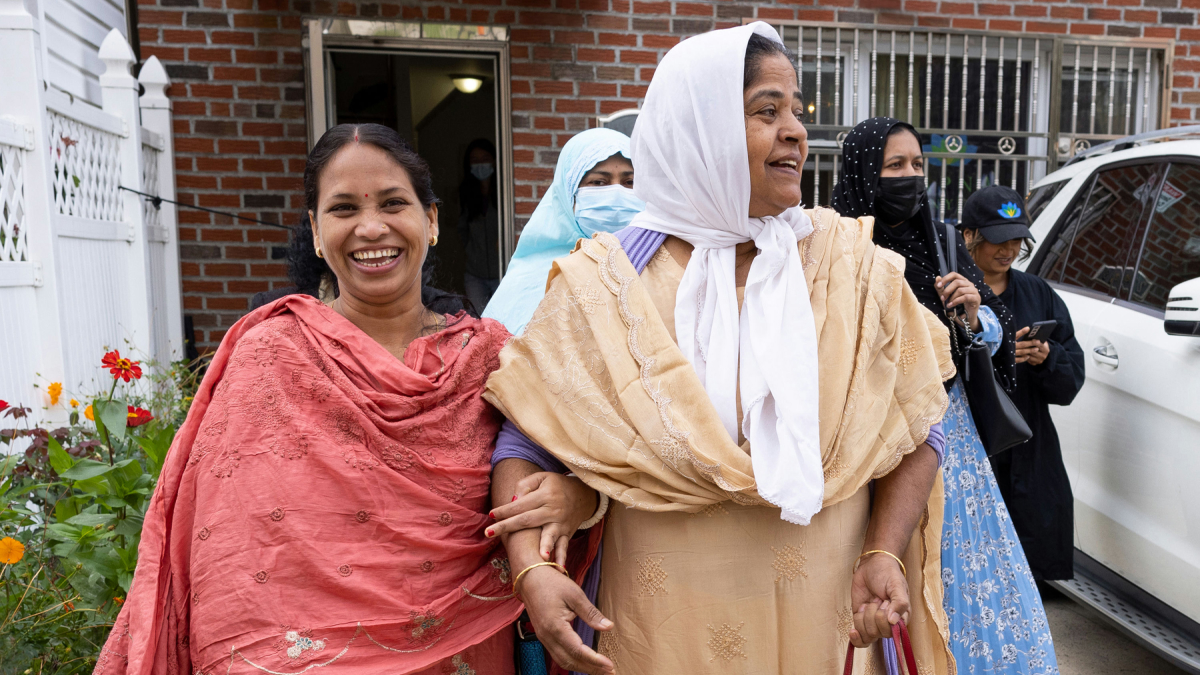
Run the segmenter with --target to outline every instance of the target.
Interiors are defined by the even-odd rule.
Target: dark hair
[[[372,124],[340,124],[325,132],[310,152],[306,164],[304,176],[305,204],[307,209],[316,214],[319,194],[319,181],[321,172],[338,152],[351,142],[365,143],[381,149],[406,171],[419,201],[426,208],[439,203],[432,186],[432,175],[428,165],[395,130],[384,125]]]
[[[463,155],[463,179],[459,187],[459,199],[460,207],[467,221],[487,212],[488,200],[495,200],[497,195],[496,190],[497,171],[493,171],[488,180],[490,190],[485,198],[481,188],[482,182],[472,174],[470,157],[472,152],[477,149],[481,149],[489,153],[495,162],[497,158],[496,149],[492,142],[484,138],[478,138],[469,143]]]
[[[761,62],[770,56],[781,55],[788,59],[791,64],[795,64],[795,57],[784,45],[756,33],[751,35],[747,44],[744,63],[743,84],[743,90],[749,89],[758,79]]]
[[[964,242],[969,253],[974,256],[975,250],[983,243],[984,238],[976,228],[963,228],[964,240],[966,239],[965,234],[969,232],[973,233],[971,240]],[[1029,238],[1022,238],[1020,252],[1018,258],[1019,262],[1026,260],[1031,256],[1034,242]]]
[[[917,140],[920,144],[920,136],[914,127],[908,123],[904,122],[898,122],[888,131],[887,138],[904,131],[911,133]]]

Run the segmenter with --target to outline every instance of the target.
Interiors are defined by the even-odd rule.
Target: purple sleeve
[[[569,473],[567,467],[521,432],[510,420],[505,420],[497,437],[496,446],[491,462],[493,469],[501,460],[512,458],[523,459],[536,465],[543,471],[555,473]]]
[[[925,442],[934,450],[937,455],[939,468],[943,465],[945,453],[946,438],[943,432],[941,423],[939,422],[930,427],[928,436]]]

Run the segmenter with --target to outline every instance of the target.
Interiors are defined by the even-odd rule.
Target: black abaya
[[[1033,432],[1032,440],[991,457],[994,474],[1035,578],[1039,580],[1071,579],[1073,575],[1073,494],[1063,462],[1061,448],[1048,405],[1070,405],[1085,381],[1084,354],[1074,335],[1073,325],[1066,305],[1047,282],[1036,276],[1013,270],[1008,275],[1008,287],[999,297],[1014,315],[1018,329],[1052,318],[1058,322],[1048,341],[1050,351],[1045,361],[1035,367],[1022,362],[1016,366],[1017,386],[1011,397]]]

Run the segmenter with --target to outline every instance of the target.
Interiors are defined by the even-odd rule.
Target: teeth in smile
[[[797,163],[793,160],[781,160],[774,163],[780,166],[785,166],[793,169],[797,169]]]
[[[388,264],[393,259],[399,255],[399,248],[388,248],[368,251],[359,251],[351,253],[351,257],[365,266],[374,267],[378,267]]]

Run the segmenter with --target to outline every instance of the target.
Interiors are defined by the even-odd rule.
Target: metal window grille
[[[1167,126],[1173,40],[1099,39],[1034,34],[968,31],[881,29],[875,26],[786,22],[775,24],[788,47],[797,53],[810,141],[804,193],[808,204],[827,204],[840,167],[840,141],[856,123],[874,116],[892,116],[912,124],[920,134],[926,157],[926,175],[936,218],[958,220],[964,199],[974,190],[991,184],[1007,184],[1022,193],[1065,160],[1096,143]]]

